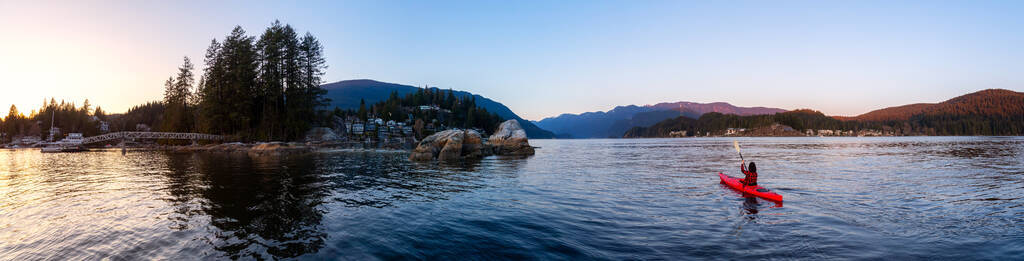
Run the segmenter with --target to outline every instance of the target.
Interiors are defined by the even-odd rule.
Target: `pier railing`
[[[88,137],[82,139],[82,144],[89,144],[112,140],[124,139],[128,140],[141,139],[166,139],[189,140],[224,140],[223,136],[217,135],[197,133],[186,133],[164,132],[115,132],[106,134]]]

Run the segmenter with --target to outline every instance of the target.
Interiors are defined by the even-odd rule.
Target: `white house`
[[[728,128],[726,131],[725,135],[736,135],[746,131],[746,129],[744,128]]]

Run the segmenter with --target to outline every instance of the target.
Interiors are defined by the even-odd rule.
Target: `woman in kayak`
[[[746,186],[757,186],[757,177],[756,166],[754,162],[749,163],[749,172],[745,165],[745,160],[741,164],[741,172],[747,176],[740,182]]]

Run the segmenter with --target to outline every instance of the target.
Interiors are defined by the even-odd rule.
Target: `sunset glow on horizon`
[[[812,2],[758,3],[643,2],[622,6],[623,2],[543,2],[508,4],[468,2],[428,3],[406,2],[326,2],[280,3],[217,2],[159,3],[67,1],[21,2],[0,1],[0,80],[0,114],[5,115],[12,103],[26,116],[51,97],[80,105],[86,100],[110,113],[124,112],[132,106],[162,99],[164,80],[175,73],[185,55],[197,65],[196,75],[202,75],[203,55],[212,38],[221,39],[237,24],[254,37],[275,20],[292,25],[300,34],[309,31],[321,38],[329,67],[325,79],[327,83],[358,78],[418,86],[428,85],[473,92],[503,103],[524,118],[535,120],[567,113],[608,110],[621,105],[684,101],[729,103],[739,106],[761,106],[787,109],[810,108],[831,115],[856,115],[880,108],[913,103],[936,102],[983,89],[996,88],[1024,91],[1024,28],[1018,16],[1024,9],[1019,2],[989,2],[965,6],[954,3],[911,2],[865,2],[820,4]]]

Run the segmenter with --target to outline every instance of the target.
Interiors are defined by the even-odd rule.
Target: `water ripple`
[[[401,152],[335,151],[285,159],[222,155],[103,151],[69,154],[42,154],[34,150],[0,150],[0,260],[185,259],[637,259],[673,260],[680,259],[1024,259],[1024,182],[1024,139],[1015,137],[902,137],[898,138],[739,138],[746,160],[759,163],[760,183],[786,196],[785,205],[745,197],[718,183],[717,172],[738,176],[738,161],[730,139],[536,140],[538,155],[525,158],[490,158],[454,164],[410,163]]]

